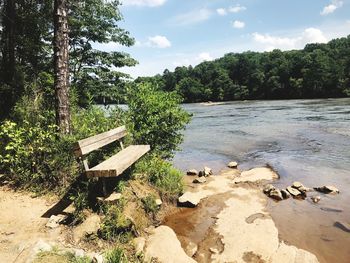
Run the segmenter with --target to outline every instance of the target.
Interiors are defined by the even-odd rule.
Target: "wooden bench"
[[[104,178],[111,177],[116,177],[120,175],[129,167],[150,150],[150,145],[131,145],[125,148],[123,147],[122,139],[127,133],[125,126],[122,126],[111,130],[79,141],[74,145],[74,152],[75,156],[83,161],[86,176],[90,178],[93,177],[100,177]],[[99,164],[91,168],[90,169],[86,159],[86,155],[93,151],[101,148],[118,140],[122,150],[113,156]],[[106,189],[105,180],[103,180],[103,189],[105,195],[106,193]]]

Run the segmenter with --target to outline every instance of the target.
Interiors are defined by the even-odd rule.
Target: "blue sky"
[[[122,0],[123,4],[120,8],[124,17],[124,21],[120,23],[121,27],[129,31],[136,41],[136,45],[126,49],[114,43],[111,43],[98,47],[105,50],[122,50],[131,54],[139,63],[136,67],[121,69],[133,77],[142,76],[151,76],[162,72],[167,68],[172,70],[177,66],[195,65],[205,60],[210,60],[220,57],[229,52],[258,51],[267,51],[277,48],[286,50],[303,48],[306,43],[317,42],[326,42],[333,38],[346,36],[350,34],[350,0],[243,0],[239,1],[231,0]]]

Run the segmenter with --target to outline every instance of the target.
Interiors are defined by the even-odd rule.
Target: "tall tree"
[[[68,35],[69,31],[68,26],[68,16],[67,18],[68,11],[67,4],[67,0],[55,0],[54,3],[54,83],[56,98],[56,121],[62,134],[66,134],[70,133],[70,118],[69,95],[69,40]]]
[[[15,31],[16,19],[15,0],[5,0],[3,4],[2,17],[2,21],[3,27],[1,36],[2,58],[1,73],[1,78],[3,86],[0,93],[1,97],[7,99],[2,99],[0,112],[0,119],[6,117],[14,103],[15,99],[14,99],[16,92],[13,87],[14,81],[16,63],[15,56]]]

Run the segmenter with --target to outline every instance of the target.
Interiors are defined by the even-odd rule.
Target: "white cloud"
[[[343,3],[342,1],[334,0],[329,5],[325,6],[321,12],[319,13],[322,15],[327,15],[332,13],[337,9],[341,7],[342,7]]]
[[[235,5],[237,6],[226,8],[219,8],[216,10],[217,12],[220,16],[224,16],[228,14],[229,13],[238,13],[242,11],[245,11],[246,9],[246,7],[239,5]]]
[[[301,32],[299,36],[292,37],[288,37],[272,36],[268,34],[253,33],[252,35],[254,41],[265,46],[265,50],[268,51],[275,49],[288,50],[293,49],[302,48],[308,43],[324,43],[328,41],[328,40],[324,34],[320,29],[314,28],[308,28]]]
[[[202,9],[190,11],[191,12],[181,14],[172,19],[172,22],[177,25],[186,25],[195,24],[208,20],[212,15],[212,11],[206,8],[202,8]]]
[[[122,0],[122,2],[124,5],[131,6],[145,6],[154,7],[163,5],[166,1],[167,0]]]
[[[232,22],[232,25],[234,28],[241,29],[245,27],[245,23],[241,21],[237,20],[236,20]]]
[[[226,9],[224,8],[220,8],[216,9],[217,13],[221,16],[225,16],[227,13]]]
[[[237,5],[233,7],[231,7],[227,10],[231,13],[237,13],[243,11],[247,10],[246,9],[246,7],[238,5]]]
[[[310,43],[326,43],[328,40],[324,34],[320,29],[312,28],[308,28],[306,29],[305,29],[302,35],[301,40],[303,44]]]
[[[203,52],[198,55],[198,59],[201,61],[212,61],[213,59],[211,55],[209,55],[211,54],[207,52]]]
[[[166,48],[171,47],[171,43],[165,36],[155,35],[157,36],[150,37],[148,38],[149,42],[149,46],[160,48]]]

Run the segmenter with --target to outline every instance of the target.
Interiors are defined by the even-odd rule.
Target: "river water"
[[[280,175],[280,180],[274,183],[277,187],[284,188],[290,185],[294,181],[299,181],[309,187],[328,185],[335,185],[342,192],[338,195],[321,195],[321,202],[315,205],[308,199],[303,201],[291,199],[276,203],[270,199],[268,208],[278,228],[282,240],[315,253],[321,262],[350,262],[350,233],[336,227],[338,222],[350,223],[350,99],[325,99],[319,100],[257,101],[230,102],[218,105],[187,104],[183,107],[194,116],[185,133],[185,139],[173,161],[175,166],[184,171],[191,168],[202,169],[204,165],[211,167],[216,173],[224,168],[229,161],[234,160],[238,162],[240,170],[246,170],[254,167],[268,165],[272,166]],[[317,194],[310,192],[309,196]]]

